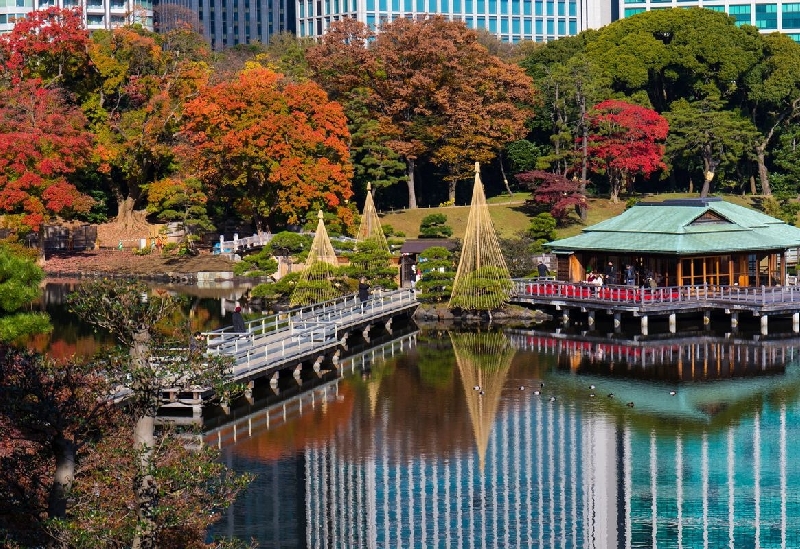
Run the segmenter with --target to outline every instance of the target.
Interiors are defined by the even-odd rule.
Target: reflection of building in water
[[[598,549],[616,547],[700,548],[737,547],[800,547],[800,535],[793,526],[800,516],[800,409],[796,405],[800,392],[797,364],[773,371],[781,376],[718,380],[713,383],[682,383],[676,396],[659,387],[662,398],[652,392],[656,382],[577,374],[564,369],[547,377],[541,396],[506,385],[492,414],[481,414],[478,430],[472,408],[465,406],[450,422],[472,424],[475,446],[460,444],[421,447],[411,424],[403,424],[391,411],[399,394],[383,390],[377,408],[365,402],[327,438],[308,439],[299,456],[255,465],[262,474],[217,531],[253,536],[273,547],[294,546],[276,533],[285,527],[288,540],[309,547],[530,547]],[[587,379],[612,382],[617,399],[579,397],[570,388],[570,378],[587,392]],[[766,345],[759,352],[743,347],[743,355],[765,357],[772,353],[790,355],[789,347]],[[696,408],[716,399],[727,404],[726,410],[710,413]],[[461,384],[473,392],[469,371],[460,367]],[[638,402],[636,408],[608,404],[630,397]],[[441,403],[440,414],[453,414],[452,403]],[[229,460],[238,459],[235,447],[224,450]],[[396,372],[385,383],[390,387],[397,383]],[[729,418],[723,423],[708,420],[709,416]],[[705,389],[694,396],[689,385]],[[486,438],[482,457],[481,432]],[[445,438],[446,431],[431,436]]]
[[[574,371],[616,376],[668,380],[722,379],[740,376],[750,376],[783,372],[785,364],[793,360],[799,340],[752,340],[705,336],[645,341],[570,336],[545,332],[519,331],[509,336],[515,347],[522,350],[531,350],[559,357],[559,367],[566,367]]]

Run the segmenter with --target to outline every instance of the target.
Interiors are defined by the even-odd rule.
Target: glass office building
[[[749,2],[736,2],[712,0],[619,0],[618,10],[622,17],[629,17],[641,12],[667,8],[684,7],[700,7],[729,14],[734,17],[738,26],[745,25],[751,25],[756,27],[763,33],[780,32],[788,35],[796,41],[800,41],[800,2],[790,2],[754,0]]]
[[[598,28],[612,21],[611,3],[585,0],[297,0],[297,35],[316,37],[325,33],[332,22],[345,17],[355,18],[375,29],[379,24],[399,18],[417,19],[440,13],[453,21],[462,21],[470,28],[487,30],[503,41],[516,43],[525,40],[542,42],[573,35],[590,28]]]

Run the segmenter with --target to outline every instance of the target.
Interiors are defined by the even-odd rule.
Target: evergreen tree
[[[455,266],[452,253],[444,247],[436,246],[428,249],[421,253],[418,260],[418,267],[422,273],[421,279],[417,281],[416,288],[418,292],[417,297],[420,302],[427,303],[440,303],[448,300],[452,291],[455,274]]]

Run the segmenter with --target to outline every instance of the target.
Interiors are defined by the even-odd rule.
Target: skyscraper
[[[26,14],[32,11],[46,9],[51,7],[68,8],[81,7],[85,25],[90,30],[108,29],[134,23],[140,23],[149,30],[153,30],[153,0],[0,0],[0,34],[12,30],[16,21],[25,18]]]

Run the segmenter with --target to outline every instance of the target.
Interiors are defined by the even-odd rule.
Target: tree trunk
[[[509,195],[513,195],[508,182],[502,159],[502,154],[498,154],[498,158],[502,176],[505,187]]]
[[[766,142],[756,145],[756,153],[759,179],[762,189],[762,195],[767,196],[771,196],[771,187],[770,185],[768,171],[765,164],[765,154]]]
[[[710,169],[704,170],[704,180],[700,195],[701,198],[704,198],[708,196],[710,192],[711,182],[713,180],[715,173],[712,169],[708,168]]]
[[[49,494],[48,511],[49,519],[62,518],[66,517],[67,505],[69,494],[71,490],[75,472],[75,461],[76,449],[74,441],[68,439],[62,436],[59,436],[53,441],[52,446],[56,462],[54,476],[54,481]]]
[[[448,200],[451,204],[455,205],[455,201],[457,181],[451,180],[452,181],[448,181]]]
[[[414,175],[415,169],[415,159],[409,158],[407,161],[408,191],[408,195],[409,209],[417,209],[417,204],[415,192],[415,179]]]
[[[133,216],[135,201],[132,197],[126,197],[118,200],[118,209],[117,222],[122,224],[127,227],[133,225]]]
[[[619,202],[619,196],[621,188],[621,175],[616,173],[616,171],[609,170],[610,197],[610,201],[615,204]]]

